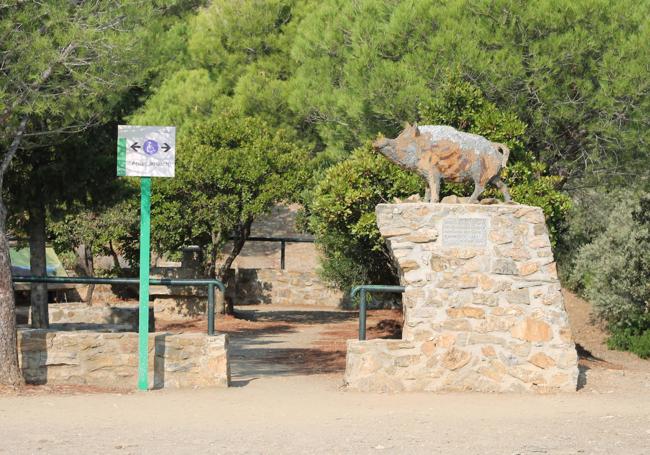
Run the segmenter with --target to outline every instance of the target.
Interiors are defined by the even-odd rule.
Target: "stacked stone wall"
[[[406,289],[403,297],[404,317],[403,340],[348,341],[346,381],[350,387],[363,390],[433,390],[526,391],[576,391],[578,373],[576,352],[563,301],[543,212],[540,208],[518,205],[438,204],[380,204],[376,211],[381,234],[387,239],[393,256],[401,271],[401,280]]]
[[[225,283],[227,298],[232,299],[235,305],[269,304],[295,306],[301,305],[338,307],[347,303],[346,296],[342,291],[328,287],[314,271],[298,271],[273,269],[238,269],[232,271]],[[207,305],[207,296],[205,288],[152,286],[151,291],[155,317],[160,320],[171,321],[189,320],[205,317]]]
[[[85,303],[51,303],[48,305],[49,317],[49,322],[57,328],[64,326],[72,328],[76,327],[109,325],[113,331],[137,331],[139,323],[138,319],[139,309],[137,305],[129,304],[115,304],[109,305],[97,304],[89,305]],[[154,330],[155,325],[153,308],[150,308],[149,327],[150,331]],[[30,312],[27,310],[27,322],[31,324]]]
[[[270,303],[281,305],[313,305],[337,307],[345,301],[343,292],[326,286],[315,271],[301,271],[270,269],[239,269],[232,275],[232,279],[228,281],[227,294],[238,305]]]
[[[59,331],[40,329],[18,330],[18,342],[19,362],[27,383],[57,385],[80,384],[111,388],[135,389],[137,383],[138,361],[138,333],[110,333],[87,331]],[[166,333],[151,333],[149,337],[149,385],[156,388],[169,387],[173,388],[225,386],[229,384],[228,342],[227,335],[210,336],[200,333],[172,334]]]

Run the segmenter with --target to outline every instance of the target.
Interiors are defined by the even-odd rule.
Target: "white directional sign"
[[[117,176],[167,177],[174,177],[175,169],[175,127],[169,126],[144,126],[118,125],[118,134]]]

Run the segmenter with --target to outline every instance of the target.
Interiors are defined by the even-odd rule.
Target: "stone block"
[[[527,262],[516,265],[520,276],[526,276],[531,275],[539,270],[539,265],[538,263],[534,261],[529,261],[531,262]]]
[[[403,240],[408,242],[419,243],[425,243],[434,241],[438,238],[438,233],[436,229],[421,229],[406,236]]]
[[[449,370],[456,370],[461,368],[468,364],[472,358],[471,354],[465,351],[456,348],[452,348],[445,354],[442,360],[442,366]]]
[[[552,337],[552,329],[546,322],[530,318],[526,318],[526,319],[516,324],[511,330],[512,337],[528,341],[550,341]]]
[[[555,366],[556,364],[555,360],[542,352],[537,352],[529,358],[529,362],[534,365],[540,368],[545,369],[550,368]]]
[[[462,307],[460,308],[451,308],[447,309],[447,313],[450,318],[470,318],[481,319],[485,318],[485,312],[483,309],[474,307]]]
[[[513,260],[509,259],[495,259],[492,264],[492,273],[500,275],[516,275],[518,272],[516,264]]]
[[[516,305],[530,305],[530,294],[528,288],[523,288],[525,289],[520,289],[512,291],[506,292],[504,294],[505,299],[509,304]]]

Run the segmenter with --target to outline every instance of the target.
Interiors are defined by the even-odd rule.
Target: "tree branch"
[[[228,270],[243,248],[246,241],[250,235],[251,228],[253,221],[252,217],[247,219],[247,220],[237,226],[237,237],[234,239],[233,248],[230,253],[217,272],[216,276],[218,279],[223,280]]]
[[[75,47],[74,43],[70,43],[61,51],[56,61],[51,64],[47,69],[42,72],[39,80],[30,85],[29,89],[35,91],[39,91],[42,86],[51,76],[56,64],[63,62],[74,49]],[[0,116],[0,125],[4,124],[7,120],[10,117],[17,107],[23,103],[27,97],[29,90],[25,90],[18,99],[14,101],[11,105],[6,107]]]
[[[8,168],[11,161],[15,155],[17,150],[20,145],[24,132],[26,128],[28,117],[24,115],[14,136],[14,138],[5,155],[2,160],[2,162],[0,165],[0,194],[2,190],[4,175]]]

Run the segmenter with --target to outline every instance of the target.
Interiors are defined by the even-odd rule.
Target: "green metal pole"
[[[148,390],[148,345],[149,309],[150,239],[150,216],[151,194],[151,177],[141,177],[141,215],[140,238],[140,265],[139,288],[139,341],[138,345],[139,351],[138,386],[140,390]]]
[[[366,340],[366,288],[361,288],[360,294],[359,317],[359,340]]]
[[[214,284],[208,284],[208,335],[213,336],[215,333],[215,301],[214,288]]]

